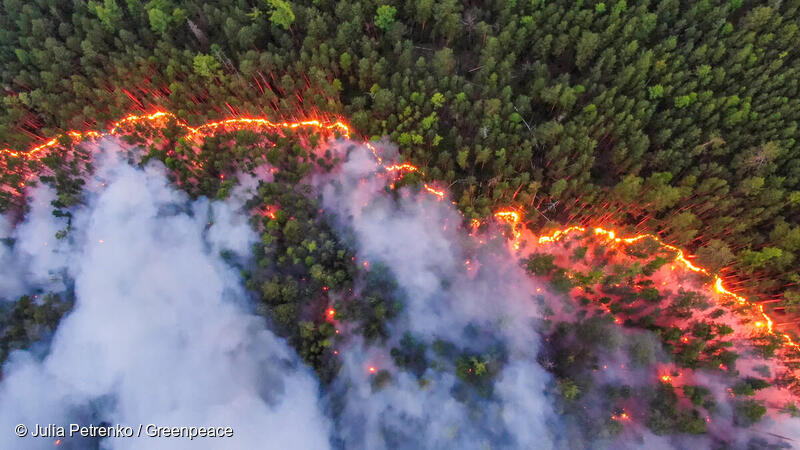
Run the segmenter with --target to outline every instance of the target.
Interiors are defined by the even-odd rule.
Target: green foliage
[[[575,400],[579,397],[581,392],[579,387],[569,378],[565,378],[558,381],[558,389],[560,394],[566,401],[571,402]]]
[[[372,379],[371,385],[373,392],[378,391],[385,388],[391,383],[392,377],[390,372],[386,370],[381,370],[376,373]]]
[[[791,56],[798,37],[796,9],[730,1],[726,4],[681,6],[679,15],[672,4],[611,2],[516,2],[516,6],[423,1],[401,5],[269,0],[220,6],[173,0],[129,1],[93,0],[83,3],[61,3],[56,7],[12,1],[0,21],[4,94],[0,117],[0,147],[23,148],[51,132],[111,122],[133,110],[166,109],[192,125],[227,114],[260,115],[273,110],[278,117],[301,111],[348,118],[360,136],[388,136],[400,145],[401,158],[420,166],[423,172],[452,186],[459,208],[470,216],[488,216],[494,206],[512,204],[531,211],[528,223],[532,229],[568,218],[578,221],[597,217],[659,233],[669,242],[690,246],[715,269],[732,268],[747,282],[743,290],[779,298],[800,266],[799,249],[773,229],[782,222],[797,228],[796,205],[800,204],[796,160],[800,105],[793,90],[798,77]],[[19,207],[18,182],[11,173],[2,173],[1,208]],[[214,56],[224,71],[195,59],[198,54]],[[381,31],[361,40],[368,21]],[[154,146],[175,160],[168,141]],[[374,84],[382,90],[367,95]]]
[[[768,387],[772,385],[766,381],[758,378],[751,377],[747,377],[732,387],[732,391],[735,395],[746,396],[751,396],[755,395],[755,392]]]
[[[656,435],[663,435],[671,433],[676,425],[677,413],[677,397],[671,385],[665,383],[661,383],[649,392],[649,404],[650,408],[645,421],[646,426]]]
[[[781,411],[782,412],[789,415],[794,418],[799,417],[800,417],[800,410],[795,403],[791,402],[788,402]]]
[[[576,332],[576,336],[586,344],[596,345],[608,351],[614,351],[622,344],[623,338],[619,328],[615,326],[611,318],[596,316],[581,322],[578,326]]]
[[[167,34],[174,25],[181,24],[186,18],[186,11],[174,5],[173,0],[151,0],[145,6],[149,20],[150,28],[162,35]]]
[[[382,5],[377,8],[376,15],[374,19],[374,22],[377,27],[385,31],[389,30],[394,23],[397,10],[394,6],[386,5]]]
[[[3,301],[0,305],[0,346],[0,363],[4,363],[12,350],[27,349],[34,343],[40,341],[55,330],[63,316],[72,308],[74,301],[71,295],[63,297],[50,293],[38,299],[28,295],[20,297],[16,302],[9,302]]]
[[[730,1],[725,5],[685,2],[514,2],[503,4],[418,1],[395,6],[346,2],[294,2],[271,0],[262,3],[198,4],[177,0],[131,1],[93,0],[85,3],[7,2],[0,17],[3,102],[0,114],[1,147],[24,148],[57,130],[102,126],[134,110],[167,109],[191,125],[229,115],[268,115],[273,119],[311,115],[343,117],[351,122],[354,136],[388,136],[400,145],[400,159],[418,165],[427,178],[447,184],[467,218],[488,218],[497,205],[512,205],[526,211],[525,223],[534,231],[558,222],[603,218],[629,230],[646,230],[699,256],[696,264],[740,276],[742,291],[782,299],[785,307],[800,304],[797,288],[800,244],[797,124],[800,120],[795,55],[797,8]],[[391,322],[402,308],[403,297],[385,266],[374,260],[370,270],[356,270],[346,243],[337,239],[302,180],[315,163],[323,170],[336,164],[330,156],[308,155],[282,138],[227,133],[193,148],[178,127],[170,126],[163,132],[142,131],[138,144],[149,146],[149,158],[163,160],[190,195],[226,198],[240,169],[267,161],[279,168],[275,184],[261,188],[253,207],[275,206],[275,218],[258,217],[253,221],[261,236],[247,286],[258,296],[258,308],[327,382],[337,370],[331,349],[336,338],[323,312],[335,300],[336,316],[369,341],[387,340]],[[680,366],[733,372],[739,354],[729,350],[732,328],[705,320],[724,316],[724,310],[709,311],[710,300],[694,292],[660,290],[643,280],[675,257],[636,245],[624,252],[642,260],[616,273],[565,271],[549,255],[535,254],[524,262],[528,272],[549,278],[557,292],[603,280],[603,298],[583,291],[578,326],[557,325],[548,361],[565,399],[596,393],[587,374],[601,369],[603,352],[621,347],[635,366],[652,364],[659,352],[658,343],[635,337],[620,339],[604,307],[623,317],[625,327],[643,326],[654,331]],[[405,335],[391,351],[396,366],[420,377],[446,353],[449,363],[461,357],[462,374],[471,386],[493,370],[493,358]],[[68,137],[58,151],[41,163],[48,168],[41,181],[56,188],[55,213],[66,222],[56,237],[69,240],[69,208],[83,202],[84,158]],[[659,432],[703,433],[704,427],[695,410],[680,411],[668,393],[656,393],[661,403],[647,413],[646,424]],[[19,161],[2,159],[0,210],[21,210]],[[762,356],[773,356],[781,342],[764,337],[755,347]],[[708,406],[709,395],[683,387],[694,407]],[[374,390],[393,382],[391,373],[382,371],[372,377]],[[758,405],[745,405],[737,417],[754,418]],[[746,381],[735,385],[743,396],[760,385]],[[571,251],[574,261],[592,262],[580,248]],[[611,261],[615,250],[610,246],[594,255]],[[16,333],[36,326],[8,327]]]
[[[690,105],[692,101],[692,100],[691,96],[687,95],[682,95],[677,97],[676,97],[674,101],[675,107],[680,108],[684,108]]]
[[[684,394],[689,398],[693,405],[700,406],[704,404],[706,397],[711,396],[711,392],[707,387],[700,386],[684,385],[683,390]]]
[[[279,26],[286,30],[288,30],[295,21],[295,15],[289,2],[282,0],[266,0],[271,9],[270,16],[270,20],[274,25]]]
[[[116,0],[103,0],[103,2],[91,1],[87,5],[92,12],[97,15],[98,18],[107,29],[111,31],[115,31],[119,22],[123,20],[124,15],[124,11],[118,4]]]
[[[696,434],[704,434],[707,430],[707,426],[706,422],[699,414],[698,410],[692,410],[691,412],[679,414],[676,426],[677,431],[681,433]]]
[[[436,91],[431,98],[431,103],[435,108],[439,108],[443,106],[445,102],[445,98],[444,97],[441,93],[437,92]]]
[[[708,299],[698,292],[692,291],[686,291],[681,288],[667,309],[669,313],[679,318],[687,318],[691,316],[695,310],[703,310],[709,307]]]
[[[579,261],[584,259],[588,249],[588,247],[584,246],[574,248],[571,258],[574,261]]]
[[[647,367],[656,361],[656,353],[658,349],[653,340],[648,336],[644,334],[633,334],[627,338],[627,349],[630,360],[633,367]]]
[[[755,400],[749,400],[736,401],[734,409],[734,420],[737,425],[745,427],[749,426],[759,421],[766,412],[766,408],[759,402]]]
[[[455,373],[460,380],[477,388],[479,393],[483,395],[488,395],[491,384],[490,383],[495,373],[495,370],[491,370],[489,361],[485,356],[479,355],[462,355],[456,359],[455,366]]]
[[[526,270],[530,273],[541,276],[547,275],[555,269],[554,256],[550,254],[542,254],[536,253],[531,255],[526,263]]]
[[[220,74],[221,70],[221,66],[215,57],[211,55],[198,54],[194,57],[193,64],[194,72],[206,78],[211,79]]]
[[[418,377],[422,376],[428,365],[425,354],[427,346],[424,342],[414,339],[412,334],[406,333],[401,340],[398,347],[392,348],[391,355],[395,363],[398,367],[406,369],[413,373]]]

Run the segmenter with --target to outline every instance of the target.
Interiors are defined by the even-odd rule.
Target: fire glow
[[[162,111],[158,111],[151,114],[141,115],[130,115],[112,125],[107,132],[91,131],[82,132],[73,130],[64,133],[72,138],[74,142],[89,138],[96,139],[105,136],[112,136],[117,135],[121,132],[124,125],[143,123],[155,125],[162,121],[175,120],[176,125],[188,131],[189,137],[195,137],[201,135],[212,135],[220,128],[227,127],[237,129],[287,129],[308,128],[331,131],[337,130],[345,137],[350,137],[350,127],[340,120],[330,122],[314,119],[292,122],[273,122],[265,118],[253,117],[241,117],[206,123],[196,127],[192,127],[182,122],[173,114]],[[58,145],[58,138],[53,138],[43,144],[34,147],[25,152],[15,151],[7,148],[0,149],[0,153],[6,154],[15,157],[36,158],[42,151]]]
[[[626,412],[622,411],[621,413],[612,415],[610,419],[617,421],[628,421],[631,419],[629,415]]]
[[[124,132],[123,126],[143,123],[164,127],[170,121],[179,127],[185,129],[191,138],[212,135],[221,129],[248,129],[252,130],[273,129],[291,129],[306,128],[338,133],[347,138],[351,136],[351,127],[341,119],[330,121],[313,118],[307,120],[288,122],[274,122],[262,117],[239,117],[210,122],[194,127],[184,123],[170,112],[158,111],[150,114],[140,115],[130,115],[114,123],[106,132],[94,131],[81,132],[73,130],[63,133],[75,142],[87,139],[96,139],[106,136],[115,136]],[[694,272],[712,276],[709,271],[692,263],[681,249],[661,241],[659,237],[651,234],[642,234],[627,238],[618,238],[616,232],[597,227],[593,229],[595,235],[602,236],[613,242],[630,244],[646,238],[652,238],[663,248],[676,252],[675,262]],[[716,293],[731,297],[741,305],[750,305],[756,307],[761,318],[755,322],[755,327],[783,338],[786,345],[799,350],[800,346],[794,342],[788,334],[779,334],[773,330],[773,321],[764,311],[762,305],[755,305],[724,287],[722,278],[718,275],[714,275],[713,289]],[[496,220],[510,224],[513,235],[513,248],[519,250],[522,233],[520,229],[522,215],[519,211],[503,209],[498,211],[493,215]],[[37,160],[44,156],[45,150],[55,147],[59,142],[59,138],[53,138],[24,152],[6,148],[0,149],[0,153],[11,157]],[[537,238],[540,245],[554,242],[574,232],[586,233],[586,228],[579,226],[571,226]],[[409,163],[401,163],[382,167],[389,172],[422,172],[419,168]],[[424,190],[442,200],[446,192],[434,188],[428,184],[424,184]],[[365,144],[375,157],[379,165],[384,163],[374,145],[368,142]],[[476,230],[480,225],[480,221],[473,219],[471,226]],[[267,210],[266,215],[273,218],[275,212]],[[20,183],[20,187],[24,187],[24,183]]]
[[[651,234],[642,234],[627,238],[618,238],[615,232],[598,227],[592,230],[595,235],[602,236],[614,242],[619,243],[631,244],[646,238],[651,238],[663,248],[676,252],[675,262],[680,263],[686,268],[694,272],[711,276],[711,272],[706,269],[698,266],[689,261],[682,250],[672,245],[662,242],[659,237]],[[756,321],[755,326],[760,329],[764,329],[770,334],[782,337],[786,345],[795,349],[800,349],[800,345],[794,342],[788,334],[775,332],[773,328],[773,320],[763,311],[763,305],[755,305],[743,297],[732,292],[724,287],[722,278],[718,275],[714,275],[713,291],[719,294],[733,298],[741,305],[747,305],[755,307],[763,320]],[[544,244],[554,242],[572,233],[577,232],[583,233],[587,231],[585,227],[574,226],[561,230],[557,230],[550,235],[538,237],[539,244]]]

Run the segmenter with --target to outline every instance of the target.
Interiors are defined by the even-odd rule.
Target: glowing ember
[[[371,373],[375,373],[377,371],[376,367],[372,366],[371,365],[368,369],[369,372]]]
[[[371,143],[367,142],[365,145],[372,153],[376,159],[379,164],[382,163],[383,159],[379,156],[377,150]]]
[[[326,314],[328,318],[332,319],[334,318],[336,313],[334,308],[329,308],[326,310]]]
[[[209,122],[196,127],[192,127],[182,122],[173,114],[162,111],[158,111],[151,114],[141,115],[130,115],[112,125],[108,132],[90,131],[82,132],[71,130],[65,133],[75,141],[91,138],[95,139],[103,136],[119,134],[123,125],[134,124],[149,122],[153,125],[171,119],[175,119],[176,125],[187,130],[190,137],[215,133],[218,128],[223,127],[238,129],[256,129],[260,128],[275,129],[315,128],[321,130],[337,130],[346,137],[350,137],[350,127],[342,121],[328,122],[316,119],[293,122],[273,122],[265,118],[249,117],[232,118],[214,122]],[[0,153],[4,153],[13,157],[22,157],[30,159],[38,158],[40,152],[56,145],[59,141],[54,138],[42,144],[34,147],[24,152],[16,151],[9,149],[0,149]]]
[[[515,250],[519,248],[520,244],[519,240],[521,236],[521,232],[518,228],[518,224],[520,223],[521,217],[519,212],[511,210],[502,210],[495,213],[494,217],[511,225],[512,231],[514,237],[513,246]]]
[[[767,333],[782,337],[786,345],[796,349],[800,349],[800,345],[794,342],[788,334],[779,334],[774,331],[773,326],[773,320],[763,311],[763,305],[754,305],[746,299],[730,291],[724,287],[722,278],[716,274],[714,277],[714,291],[719,294],[731,297],[737,301],[740,305],[751,305],[755,307],[763,320],[755,323],[756,328],[765,328]],[[681,263],[684,267],[694,272],[710,275],[708,270],[692,264],[682,250],[674,246],[662,242],[659,237],[651,234],[643,234],[628,238],[617,238],[615,232],[599,228],[594,228],[593,232],[597,235],[604,236],[616,242],[621,242],[629,244],[645,238],[649,238],[655,241],[663,248],[676,252],[675,262]],[[539,244],[554,242],[572,232],[586,232],[585,228],[578,226],[573,226],[562,230],[558,230],[547,236],[542,236],[538,238]],[[673,264],[670,269],[675,270],[675,265]],[[506,214],[506,212],[500,212],[496,214]]]
[[[411,172],[417,171],[419,169],[417,167],[409,163],[405,163],[401,164],[396,164],[383,167],[387,171],[393,171],[400,172],[404,171]]]
[[[626,412],[622,411],[621,413],[612,415],[610,419],[617,421],[628,421],[631,419],[629,415]]]
[[[660,377],[661,381],[665,383],[669,383],[672,381],[672,377],[669,375],[664,375]]]
[[[107,132],[91,131],[82,132],[73,130],[67,131],[64,135],[69,137],[75,142],[85,139],[95,139],[105,136],[116,135],[123,132],[122,126],[144,123],[165,126],[169,120],[175,125],[186,130],[189,138],[214,134],[220,129],[248,129],[252,130],[269,129],[285,129],[308,128],[322,131],[337,132],[349,139],[351,132],[350,126],[340,120],[329,121],[313,118],[306,120],[290,122],[273,122],[265,118],[255,117],[240,117],[211,122],[192,127],[184,123],[173,114],[161,110],[150,114],[140,115],[130,115],[113,124]],[[618,238],[616,232],[597,227],[592,230],[595,235],[603,236],[614,242],[630,244],[646,238],[654,239],[661,247],[676,252],[675,262],[694,272],[711,275],[709,271],[692,263],[682,250],[674,246],[662,242],[659,237],[651,234],[643,234],[628,238]],[[45,155],[43,151],[56,146],[59,139],[53,138],[26,151],[16,151],[8,148],[0,149],[0,153],[11,157],[37,160]],[[797,349],[800,345],[794,342],[788,334],[777,334],[773,328],[773,320],[763,311],[763,305],[754,305],[761,317],[753,326],[768,333],[782,337],[787,345]],[[521,218],[520,212],[509,210],[500,210],[494,214],[496,219],[511,224],[514,236],[513,248],[518,249],[521,232],[518,228]],[[578,226],[572,226],[561,230],[557,230],[550,235],[538,237],[539,244],[553,242],[573,232],[586,232],[585,228]],[[717,293],[734,298],[740,305],[751,305],[749,301],[725,288],[721,277],[714,275],[714,289]],[[423,172],[408,162],[384,167],[388,171]],[[445,197],[445,192],[424,184],[425,190],[441,199]],[[381,165],[383,160],[372,143],[365,143]],[[481,223],[474,219],[471,226],[478,227]],[[26,183],[20,182],[18,187],[24,187]],[[674,263],[670,269],[676,269]],[[273,217],[269,211],[268,216]],[[224,175],[219,176],[224,179]]]
[[[438,197],[440,198],[438,199],[443,199],[445,195],[445,191],[437,190],[427,184],[424,184],[424,188],[430,193]]]

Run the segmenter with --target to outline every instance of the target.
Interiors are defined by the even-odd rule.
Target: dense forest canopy
[[[799,250],[800,162],[796,138],[798,115],[798,1],[757,2],[736,0],[722,2],[530,1],[463,2],[422,0],[401,2],[267,1],[206,2],[156,1],[3,1],[0,17],[0,60],[2,64],[3,102],[0,111],[0,142],[21,149],[60,130],[103,124],[137,110],[167,109],[190,123],[223,116],[256,114],[277,117],[326,115],[345,116],[363,136],[388,136],[400,145],[403,157],[426,168],[426,176],[451,184],[462,211],[469,216],[487,217],[495,204],[524,206],[529,225],[536,229],[554,222],[611,222],[662,234],[668,241],[695,250],[704,263],[716,269],[732,267],[752,294],[782,299],[788,306],[800,302],[800,291],[796,288]]]
[[[19,223],[32,209],[25,196],[41,185],[55,189],[51,215],[63,225],[53,238],[72,243],[73,216],[89,204],[86,184],[97,178],[96,146],[113,145],[140,169],[155,159],[171,183],[188,196],[183,207],[212,198],[224,203],[248,180],[257,186],[242,206],[258,239],[247,258],[225,249],[219,256],[239,273],[258,313],[312,370],[328,396],[335,421],[349,421],[353,360],[338,353],[384,352],[383,366],[367,368],[370,401],[407,382],[428,394],[449,383],[446,398],[469,410],[476,434],[492,442],[512,442],[513,428],[495,427],[493,407],[510,408],[500,387],[504,374],[522,359],[547,373],[541,383],[574,446],[597,439],[615,442],[631,419],[654,435],[708,435],[710,444],[730,444],[727,427],[748,428],[768,412],[797,417],[798,347],[784,345],[797,337],[791,327],[773,334],[771,316],[795,325],[800,299],[800,144],[797,139],[800,116],[800,1],[458,1],[450,0],[356,1],[2,0],[0,7],[0,149],[0,211]],[[390,209],[425,204],[415,221],[442,219],[434,211],[455,205],[458,239],[438,230],[419,239],[446,242],[458,267],[436,273],[429,299],[443,308],[462,305],[462,295],[485,307],[486,313],[445,316],[435,334],[415,329],[415,299],[391,255],[367,260],[346,196],[325,199],[323,178],[345,192],[348,180],[336,170],[359,152],[361,140],[399,147],[398,162],[369,146],[378,163],[354,186],[380,181],[367,198]],[[61,291],[36,290],[0,306],[0,359],[47,342],[77,300],[72,281],[65,278]],[[329,140],[343,137],[342,128],[273,126],[188,128],[220,119],[254,117],[282,120],[346,121],[355,142]],[[531,239],[579,223],[586,228],[507,253],[505,237]],[[502,307],[481,303],[481,281],[496,282]],[[611,227],[621,235],[651,233],[660,237],[623,242],[593,226]],[[384,444],[415,438],[388,425],[379,431]],[[763,304],[752,304],[733,294],[704,289],[722,276],[727,287]],[[340,425],[331,439],[342,449],[359,436]],[[66,131],[106,130],[117,122],[111,142]],[[14,155],[58,136],[40,158]],[[153,120],[117,121],[127,115],[167,111]],[[386,163],[413,163],[414,171],[390,170]],[[709,271],[692,269],[679,247]],[[15,249],[15,237],[0,240],[0,250]],[[528,362],[518,354],[530,345],[536,350]],[[488,220],[501,207],[515,215]],[[507,320],[503,307],[525,314]],[[435,259],[430,246],[417,254]]]

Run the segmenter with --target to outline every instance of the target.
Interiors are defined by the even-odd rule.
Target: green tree
[[[116,31],[119,23],[123,20],[124,12],[122,8],[117,4],[117,0],[103,0],[103,2],[91,1],[88,4],[89,9],[96,14],[101,23],[110,31]]]
[[[221,65],[213,55],[199,54],[193,58],[193,66],[194,72],[206,78],[211,79],[221,74]]]
[[[385,31],[389,30],[395,21],[395,17],[397,10],[394,6],[386,5],[382,5],[377,8],[376,15],[374,19],[374,22],[377,27]]]
[[[648,95],[650,99],[655,100],[660,98],[663,97],[664,89],[662,85],[661,84],[657,84],[648,88]]]
[[[766,409],[759,401],[749,400],[737,401],[734,408],[734,420],[737,425],[747,427],[759,421],[766,413]]]
[[[571,402],[578,398],[581,392],[580,388],[574,381],[569,378],[564,378],[559,380],[558,387],[560,392],[562,396],[566,401]]]
[[[274,25],[279,26],[287,30],[291,27],[295,20],[295,15],[289,2],[282,0],[267,0],[268,4],[271,9],[270,16],[270,20]]]

